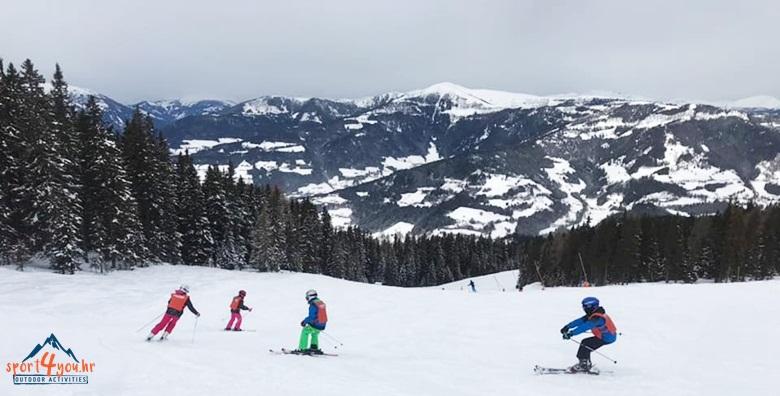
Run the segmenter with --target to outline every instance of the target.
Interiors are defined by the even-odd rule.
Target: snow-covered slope
[[[591,288],[561,288],[500,293],[472,293],[436,288],[404,289],[354,283],[314,275],[241,273],[202,268],[163,266],[105,275],[81,274],[69,277],[46,273],[21,273],[0,267],[0,361],[19,361],[52,333],[79,358],[97,363],[87,385],[13,386],[9,373],[0,374],[0,395],[193,395],[394,395],[572,395],[593,392],[603,395],[776,395],[777,358],[780,351],[773,329],[780,327],[780,310],[775,301],[780,292],[780,281],[731,284],[676,285],[652,284]],[[578,301],[589,294],[599,297],[623,334],[616,344],[601,349],[619,362],[616,366],[595,355],[594,363],[614,373],[597,376],[533,376],[532,365],[564,366],[573,363],[576,344],[561,340],[558,328],[581,313]],[[337,357],[307,357],[270,355],[268,348],[294,347],[306,308],[304,291],[315,287],[328,305],[330,321],[326,332],[345,343],[338,350],[327,336],[320,338],[323,349],[341,354]],[[170,291],[182,282],[190,283],[194,305],[203,313],[197,324],[192,314],[185,314],[168,342],[144,343],[139,327],[163,312]],[[258,332],[226,333],[221,330],[228,318],[228,304],[239,288],[248,290],[246,303],[256,309],[245,315],[244,327]]]
[[[134,105],[147,114],[152,118],[158,127],[163,127],[171,123],[189,116],[210,115],[216,114],[235,104],[234,102],[218,100],[207,99],[205,100],[171,100],[143,101]]]
[[[469,286],[470,281],[474,281],[476,293],[495,292],[516,292],[516,287],[518,276],[518,270],[511,270],[466,279],[434,287],[439,289],[463,291],[464,292],[472,292]],[[536,285],[527,285],[526,289],[532,289]]]

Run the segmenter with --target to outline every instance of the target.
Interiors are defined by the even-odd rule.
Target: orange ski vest
[[[313,303],[317,306],[318,309],[317,314],[317,323],[324,325],[327,323],[328,319],[326,309],[326,304],[320,300],[318,300]]]
[[[591,330],[594,336],[602,340],[602,335],[604,332],[608,332],[612,334],[616,334],[616,327],[614,323],[611,319],[607,314],[597,313],[593,313],[589,318],[589,320],[595,317],[599,317],[604,319],[605,323],[604,325],[599,327],[595,327]]]
[[[230,309],[232,310],[236,310],[240,307],[242,299],[240,296],[235,296],[237,297],[234,297],[230,305]]]
[[[172,293],[168,306],[167,307],[175,310],[182,313],[188,299],[188,297],[186,294],[182,294]]]

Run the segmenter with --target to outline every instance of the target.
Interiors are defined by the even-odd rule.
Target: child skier
[[[165,328],[160,340],[165,340],[172,331],[184,311],[185,306],[194,314],[199,318],[200,314],[194,307],[188,294],[190,288],[186,285],[182,285],[179,289],[172,293],[168,303],[167,310],[162,319],[152,330],[146,340],[149,341],[160,331]]]
[[[591,352],[605,345],[615,342],[617,337],[616,326],[600,304],[598,299],[594,297],[588,297],[582,300],[582,305],[585,315],[567,324],[560,330],[563,336],[563,339],[567,340],[574,336],[589,331],[595,336],[584,339],[581,343],[577,355],[579,362],[568,369],[573,372],[589,372],[592,366],[590,359]]]
[[[320,354],[324,353],[318,348],[318,336],[320,332],[325,329],[327,321],[327,315],[325,303],[319,299],[316,290],[308,290],[305,295],[309,306],[309,311],[308,315],[301,323],[302,329],[297,353],[308,354]],[[311,343],[308,342],[311,337]]]
[[[244,305],[244,298],[246,295],[246,291],[240,290],[237,296],[234,297],[230,305],[231,317],[225,329],[227,331],[231,330],[231,328],[235,320],[235,325],[232,330],[235,331],[242,331],[241,326],[242,321],[241,310],[247,310],[251,312],[253,309]]]

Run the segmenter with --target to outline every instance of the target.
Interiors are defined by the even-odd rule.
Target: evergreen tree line
[[[698,217],[668,216],[657,217],[637,216],[626,213],[610,217],[593,227],[585,226],[541,237],[529,238],[518,241],[515,247],[519,255],[520,269],[518,286],[540,281],[547,286],[574,286],[586,282],[595,285],[666,281],[692,283],[701,279],[718,282],[725,282],[768,279],[780,273],[780,206],[775,205],[763,208],[750,205],[744,208],[730,203],[724,211],[714,215]]]
[[[334,230],[327,210],[320,210],[308,200],[288,200],[278,188],[255,186],[235,177],[233,166],[209,167],[202,182],[189,154],[181,154],[172,162],[167,141],[155,131],[151,118],[136,110],[119,134],[103,122],[102,109],[92,96],[79,111],[70,101],[68,87],[58,66],[49,86],[29,59],[17,70],[13,64],[0,68],[0,264],[17,264],[22,270],[32,257],[46,259],[57,272],[72,274],[86,266],[104,271],[133,268],[159,262],[237,269],[252,268],[262,271],[287,270],[323,274],[363,282],[378,282],[401,286],[426,286],[517,267],[508,242],[465,236],[412,237],[378,240],[356,228]]]

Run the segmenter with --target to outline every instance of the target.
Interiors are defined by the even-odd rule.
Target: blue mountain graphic
[[[53,333],[45,340],[44,344],[38,344],[26,358],[21,362],[24,362],[33,357],[37,355],[38,352],[47,344],[53,348],[61,351],[72,358],[77,364],[79,361],[74,354],[71,349],[66,349],[59,341]]]

